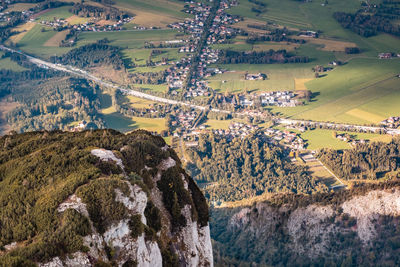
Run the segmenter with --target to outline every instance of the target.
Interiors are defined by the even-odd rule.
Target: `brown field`
[[[2,99],[0,102],[0,134],[3,134],[8,132],[11,130],[12,130],[10,125],[6,122],[6,114],[19,106],[19,103],[15,102],[9,101],[6,99]]]
[[[23,38],[25,34],[31,30],[36,24],[32,22],[27,22],[26,24],[20,25],[15,28],[14,27],[14,31],[17,31],[21,33],[14,35],[9,38],[9,40],[15,43],[17,43]]]
[[[135,13],[134,11],[135,16],[133,20],[129,23],[127,24],[136,24],[141,26],[152,27],[164,27],[167,25],[177,21],[177,18],[160,13],[153,13],[140,10],[135,10]]]
[[[140,98],[139,98],[132,96],[127,96],[128,100],[129,98],[130,105],[134,108],[150,108],[148,107],[156,102],[153,102],[153,101]]]
[[[250,24],[257,25],[261,25],[261,26],[265,25],[265,22],[257,20],[245,18],[244,20],[239,22],[239,23],[234,24],[234,27],[237,28],[245,30],[249,32],[260,33],[264,33],[267,31],[258,29],[252,28],[250,28],[246,25]]]
[[[305,84],[307,82],[312,80],[312,78],[295,78],[295,89],[298,90],[308,90]]]
[[[348,114],[357,118],[359,118],[373,123],[377,123],[385,119],[385,117],[372,113],[362,110],[356,108],[346,112],[346,114]]]
[[[66,36],[69,32],[69,30],[63,30],[65,31],[58,32],[52,37],[44,43],[44,46],[51,47],[58,47],[60,45],[61,41],[65,39]]]
[[[109,20],[98,20],[100,21],[96,21],[96,24],[103,26],[106,25],[112,25],[116,22],[115,21]]]
[[[303,39],[309,42],[315,44],[323,46],[322,47],[318,49],[325,51],[338,52],[344,52],[346,47],[356,47],[356,44],[351,42],[342,41],[334,40],[319,38],[314,38],[300,37],[298,38]]]
[[[17,4],[10,5],[5,11],[5,12],[18,11],[25,11],[31,8],[36,6],[36,4],[30,3],[15,3]]]
[[[106,80],[115,82],[121,84],[126,84],[129,82],[126,78],[126,74],[124,71],[120,70],[116,70],[111,66],[107,66],[103,65],[105,66],[91,67],[91,72]]]
[[[88,22],[89,20],[89,18],[80,17],[76,15],[74,15],[66,19],[67,22],[72,25],[78,24],[82,24]]]

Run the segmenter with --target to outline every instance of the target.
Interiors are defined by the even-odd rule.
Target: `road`
[[[64,65],[51,63],[16,50],[11,48],[0,45],[0,50],[8,51],[26,56],[30,62],[41,67],[45,67],[69,73],[73,75],[94,81],[100,85],[118,90],[125,94],[131,95],[140,98],[162,103],[184,106],[203,111],[209,108],[209,107],[192,104],[188,102],[175,100],[156,96],[131,89],[112,83],[104,81],[100,78],[84,70],[79,69],[75,67]],[[318,123],[319,124],[331,128],[351,128],[357,130],[371,131],[376,132],[380,130],[385,130],[388,134],[395,135],[400,134],[400,129],[394,129],[379,127],[344,124],[300,120],[295,120],[275,117],[274,121],[279,124],[296,124],[300,123],[305,125]],[[221,113],[236,115],[244,115],[244,113],[235,113],[231,111],[214,108],[211,108],[210,111]]]
[[[379,127],[369,126],[355,125],[347,124],[333,123],[325,122],[321,122],[302,120],[287,119],[281,118],[275,118],[275,122],[279,124],[289,125],[292,124],[302,124],[304,125],[317,124],[328,127],[329,128],[344,128],[356,130],[361,130],[369,132],[374,132],[385,131],[388,133],[386,134],[396,135],[400,134],[400,129],[395,129]]]
[[[95,76],[84,70],[79,69],[75,67],[60,64],[56,64],[37,58],[31,56],[22,52],[0,45],[0,50],[3,50],[23,55],[27,57],[29,61],[41,67],[45,67],[64,72],[90,80],[94,81],[100,85],[118,90],[126,94],[145,99],[157,102],[169,104],[185,106],[200,110],[204,110],[208,108],[204,106],[195,105],[187,102],[174,100],[156,96],[148,94],[138,91],[131,89],[126,88],[120,85],[118,85],[108,82],[103,81],[101,78]],[[212,108],[211,111],[222,113],[232,113],[229,111]]]

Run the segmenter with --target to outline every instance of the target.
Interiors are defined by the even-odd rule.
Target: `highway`
[[[100,78],[84,70],[71,66],[51,63],[35,57],[33,57],[22,52],[11,48],[0,45],[0,50],[8,51],[26,56],[30,62],[39,66],[53,69],[69,73],[95,82],[100,85],[118,90],[125,94],[157,102],[176,105],[186,106],[203,111],[209,107],[192,104],[188,102],[169,99],[148,94],[135,90],[126,88],[120,85],[104,81]],[[303,125],[317,124],[331,128],[346,128],[356,130],[361,130],[369,132],[376,132],[383,130],[392,135],[400,135],[400,129],[395,129],[379,127],[357,125],[312,121],[288,119],[275,117],[274,119],[275,123],[286,125],[293,124],[305,124]],[[211,108],[210,111],[221,113],[236,115],[244,115],[244,113],[234,113],[231,111],[214,108]]]
[[[22,52],[0,45],[0,50],[8,51],[13,53],[17,53],[26,56],[30,62],[37,65],[42,68],[45,67],[64,72],[93,81],[100,85],[118,90],[125,94],[157,102],[169,104],[185,106],[200,110],[204,110],[208,107],[196,105],[187,102],[174,100],[166,98],[156,96],[131,89],[126,88],[120,85],[118,85],[108,82],[104,81],[100,78],[84,70],[74,67],[65,65],[57,64],[52,63],[38,58],[33,57]],[[231,113],[230,111],[220,110],[221,109],[212,108],[211,111],[222,113]]]

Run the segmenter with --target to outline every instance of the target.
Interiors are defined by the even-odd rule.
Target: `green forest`
[[[374,142],[369,144],[359,144],[354,148],[347,150],[340,150],[324,149],[319,152],[318,157],[340,177],[346,180],[372,180],[400,178],[400,138],[395,138],[389,143]]]
[[[205,192],[207,198],[212,201],[231,201],[238,200],[263,194],[265,192],[285,192],[304,193],[308,194],[317,191],[327,191],[328,189],[325,185],[314,180],[308,173],[306,167],[294,165],[288,161],[287,156],[288,151],[278,146],[273,145],[266,142],[261,134],[253,134],[243,139],[236,138],[229,142],[225,137],[212,134],[205,134],[200,136],[199,141],[199,147],[188,149],[188,155],[193,163],[188,165],[188,169],[194,179],[201,183],[206,183]]]

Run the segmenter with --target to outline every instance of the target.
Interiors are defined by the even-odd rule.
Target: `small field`
[[[55,54],[60,55],[67,52],[73,48],[60,47],[50,46],[45,46],[45,43],[55,36],[58,32],[55,31],[51,28],[36,24],[35,26],[26,33],[24,35],[18,42],[19,48],[24,51],[44,58],[48,58],[55,55]]]
[[[310,145],[306,148],[312,150],[316,150],[324,148],[330,148],[339,150],[344,149],[348,149],[352,147],[349,143],[342,141],[338,139],[333,136],[333,130],[319,129],[314,130],[310,130],[300,134],[301,137]],[[371,142],[379,142],[377,141],[386,142],[391,142],[391,135],[384,135],[365,133],[353,133],[337,131],[337,134],[349,133],[352,138],[358,140],[367,140]]]
[[[291,90],[295,90],[296,80],[303,79],[310,79],[314,76],[312,70],[305,64],[280,64],[260,65],[238,64],[236,65],[217,65],[223,69],[228,69],[228,72],[211,77],[207,79],[210,83],[210,86],[215,90],[219,92],[227,92],[237,93],[246,91],[268,91]],[[263,80],[251,81],[245,80],[245,74],[248,70],[249,73],[263,73],[267,75],[267,79]]]
[[[7,113],[13,110],[19,106],[19,103],[17,102],[8,101],[7,99],[2,99],[0,102],[0,135],[4,134],[11,130],[12,130],[9,124],[7,123],[6,118]]]
[[[148,30],[144,31],[136,30],[127,31],[111,32],[85,32],[79,35],[78,43],[82,45],[94,42],[105,38],[109,39],[112,45],[120,46],[124,48],[128,48],[132,49],[136,48],[143,48],[144,44],[147,42],[155,41],[154,42],[173,40],[178,39],[182,39],[182,37],[175,37],[179,33],[175,30],[168,29],[166,30]]]
[[[72,7],[70,6],[63,6],[61,7],[56,8],[52,9],[49,9],[45,12],[44,12],[36,18],[37,22],[38,20],[39,22],[44,20],[48,21],[52,21],[55,19],[53,18],[60,19],[67,19],[72,16],[75,15],[68,10]]]
[[[128,101],[129,99],[130,105],[134,108],[149,108],[149,106],[155,103],[155,102],[148,100],[140,98],[139,98],[132,96],[127,96]]]
[[[58,32],[43,44],[45,45],[43,46],[54,47],[59,47],[60,44],[62,40],[64,40],[67,35],[69,32],[69,30],[65,30],[63,31]]]
[[[132,117],[127,117],[117,112],[114,112],[109,114],[104,114],[103,117],[106,123],[106,126],[109,128],[115,129],[122,132],[128,132],[139,129],[144,129],[149,131],[161,133],[160,132],[167,129],[165,125],[165,119],[159,118],[154,118]]]
[[[32,3],[17,3],[15,4],[9,5],[7,9],[6,8],[5,12],[19,11],[20,12],[28,10],[36,6],[36,4]]]
[[[15,62],[11,60],[11,59],[7,57],[8,58],[1,58],[4,54],[4,52],[0,52],[0,69],[7,69],[15,71],[22,71],[27,70],[27,69],[19,65]]]
[[[157,85],[151,84],[132,84],[130,85],[136,88],[139,88],[145,91],[145,92],[149,92],[166,93],[168,90],[168,85],[164,84]]]
[[[106,126],[109,128],[115,129],[122,132],[127,132],[139,129],[143,129],[154,132],[160,132],[167,129],[166,122],[164,118],[155,118],[133,117],[127,117],[116,111],[112,105],[112,101],[111,97],[108,93],[104,93],[99,96],[101,105],[101,113],[106,123]],[[142,99],[128,96],[127,99],[132,102],[132,106],[137,107],[147,107],[153,102]]]
[[[13,43],[17,43],[24,37],[26,33],[30,31],[36,24],[32,22],[28,22],[26,23],[21,25],[14,28],[15,33],[16,32],[20,32],[18,34],[14,35],[11,36],[10,39]]]
[[[183,8],[183,3],[178,1],[164,0],[154,0],[150,1],[140,0],[116,0],[114,6],[122,10],[130,12],[135,15],[135,16],[132,22],[126,26],[128,28],[134,25],[138,25],[148,27],[165,27],[169,24],[177,21],[182,20],[189,15],[181,11]]]

